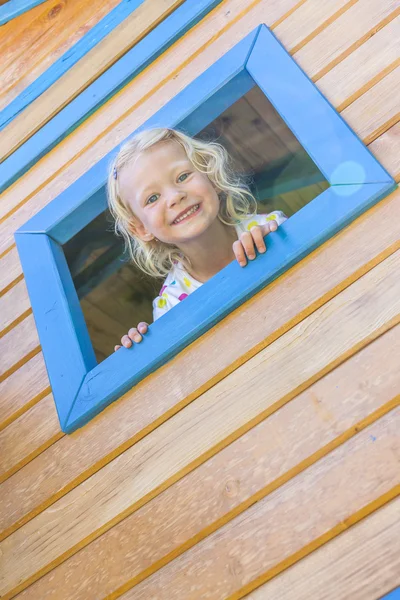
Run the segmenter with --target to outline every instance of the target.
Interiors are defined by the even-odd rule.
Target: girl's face
[[[156,238],[161,241],[179,246],[198,238],[210,227],[217,217],[219,209],[219,199],[216,191],[208,177],[197,170],[189,160],[183,147],[177,142],[168,140],[156,144],[141,154],[132,165],[128,165],[121,170],[120,179],[121,194],[132,210],[136,218],[131,231],[146,242]]]

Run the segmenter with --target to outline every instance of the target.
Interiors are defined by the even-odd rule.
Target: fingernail
[[[253,254],[249,254],[248,257],[250,260],[254,259],[255,257],[255,255]]]
[[[260,249],[259,247],[259,252],[262,253],[263,253],[267,250],[266,249],[265,247],[261,247]]]

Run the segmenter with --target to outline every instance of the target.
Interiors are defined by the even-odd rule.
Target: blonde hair
[[[136,217],[129,205],[121,198],[118,173],[141,153],[162,141],[175,141],[183,147],[189,159],[197,170],[207,175],[216,189],[220,199],[219,220],[226,225],[233,226],[239,223],[247,216],[256,214],[257,204],[247,185],[233,172],[229,155],[220,143],[201,141],[176,130],[165,128],[154,128],[139,133],[132,138],[122,147],[110,166],[108,181],[108,205],[115,222],[114,226],[116,234],[124,238],[126,249],[129,253],[133,262],[146,274],[156,277],[163,277],[168,274],[175,261],[180,261],[187,269],[190,262],[176,246],[156,240],[144,241],[133,234],[130,226]]]

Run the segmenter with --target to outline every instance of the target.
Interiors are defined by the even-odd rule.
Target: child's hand
[[[250,231],[241,233],[239,239],[233,243],[233,250],[236,258],[241,266],[245,266],[247,263],[246,255],[251,260],[256,257],[254,246],[256,246],[259,252],[263,254],[266,250],[266,246],[264,240],[264,236],[271,232],[276,231],[278,227],[276,220],[271,220],[266,224],[261,226],[257,225],[252,227]]]
[[[142,341],[142,334],[146,333],[148,329],[148,323],[144,322],[140,322],[136,328],[132,328],[127,332],[129,333],[121,338],[121,343],[124,347],[129,348],[132,346],[132,341],[138,343]],[[116,351],[123,346],[117,344],[113,350]]]

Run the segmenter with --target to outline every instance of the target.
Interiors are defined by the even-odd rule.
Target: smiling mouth
[[[173,221],[171,225],[176,225],[183,221],[187,220],[188,219],[193,215],[197,213],[200,207],[200,204],[196,204],[182,215],[178,218]]]

